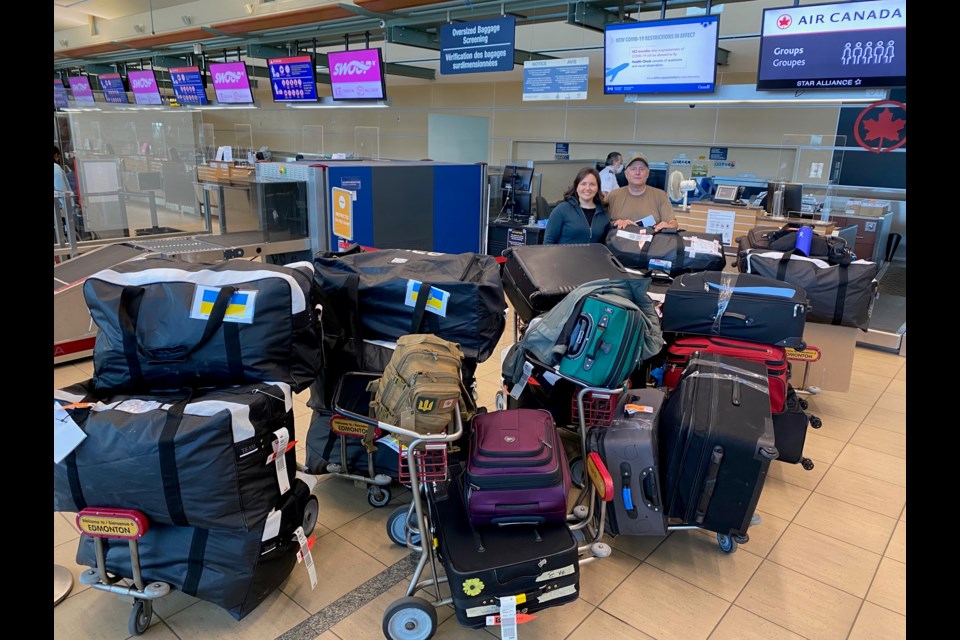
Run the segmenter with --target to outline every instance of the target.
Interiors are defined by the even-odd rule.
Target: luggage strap
[[[192,596],[196,596],[199,586],[200,579],[203,572],[205,551],[209,535],[209,530],[201,528],[194,528],[191,544],[187,560],[187,570],[181,590],[184,593]]]
[[[189,356],[207,343],[219,329],[223,326],[227,362],[231,380],[238,382],[243,381],[243,369],[240,356],[239,324],[235,323],[224,323],[223,319],[229,306],[232,295],[237,292],[237,287],[221,286],[200,338],[195,344],[189,347],[182,345],[168,348],[146,349],[140,344],[137,335],[137,323],[145,288],[136,286],[127,286],[122,289],[118,313],[119,324],[122,335],[123,352],[130,372],[132,388],[140,388],[145,385],[140,359],[145,359],[148,364],[160,364],[168,362],[184,362]]]
[[[191,400],[193,393],[193,389],[187,389],[185,397],[177,402],[167,410],[165,422],[158,443],[158,452],[164,495],[169,515],[172,523],[179,526],[185,526],[189,524],[184,510],[176,458],[176,449],[174,440],[182,422],[185,407]]]
[[[842,323],[849,278],[848,268],[850,263],[837,263],[836,265],[839,269],[839,280],[836,297],[834,301],[834,313],[830,324],[835,325],[839,325]],[[795,249],[789,252],[783,252],[778,264],[776,280],[786,281],[786,273],[790,259],[794,254],[806,257],[800,250]]]

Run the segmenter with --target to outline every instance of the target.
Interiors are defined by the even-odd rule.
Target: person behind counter
[[[604,242],[610,225],[610,219],[604,207],[600,191],[600,180],[598,172],[593,167],[584,167],[577,174],[571,186],[564,194],[564,200],[550,212],[542,244],[583,244],[593,242]]]
[[[607,209],[612,220],[611,224],[621,230],[635,222],[644,226],[654,226],[654,232],[666,228],[678,229],[678,224],[674,216],[673,207],[666,193],[662,190],[646,184],[650,171],[648,162],[644,156],[639,154],[631,157],[624,170],[628,184],[609,193],[606,199]],[[653,224],[642,223],[647,216],[652,216]]]
[[[621,153],[615,151],[608,154],[606,161],[606,166],[599,172],[600,182],[600,187],[603,197],[606,197],[609,192],[621,186],[626,186],[619,184],[618,178],[622,172],[623,159]]]

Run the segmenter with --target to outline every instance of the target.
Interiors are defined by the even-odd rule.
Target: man
[[[650,172],[649,163],[643,155],[638,154],[632,157],[625,167],[624,172],[627,178],[627,186],[612,190],[607,197],[607,209],[611,218],[611,224],[619,229],[624,229],[630,224],[652,216],[654,231],[659,231],[665,228],[676,229],[678,224],[674,216],[673,207],[666,193],[662,190],[645,184]]]
[[[618,176],[622,171],[622,155],[615,151],[608,154],[605,162],[606,166],[599,173],[601,182],[600,189],[604,198],[609,194],[607,193],[623,185],[618,185]]]

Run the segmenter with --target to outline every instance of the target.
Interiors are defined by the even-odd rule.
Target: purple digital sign
[[[202,76],[198,67],[182,67],[169,69],[171,80],[178,104],[194,104],[205,105],[209,103],[206,95]]]
[[[120,104],[124,104],[128,103],[123,81],[119,73],[112,73],[110,74],[100,74],[99,80],[104,96],[105,101],[109,103]]]
[[[159,105],[163,104],[159,91],[155,75],[153,70],[141,70],[139,71],[128,71],[128,77],[130,86],[137,104],[144,105]]]
[[[95,99],[90,85],[89,80],[85,75],[78,77],[69,77],[68,80],[73,96],[74,101],[78,103],[94,103]]]
[[[61,79],[54,79],[54,104],[56,108],[66,108],[69,106],[68,101],[68,96],[67,91]]]
[[[209,68],[218,104],[250,104],[254,102],[244,62],[230,62],[228,63],[210,63]]]
[[[381,99],[385,98],[385,87],[381,54],[380,48],[350,51],[328,53],[328,63],[332,88],[332,97],[336,100]]]

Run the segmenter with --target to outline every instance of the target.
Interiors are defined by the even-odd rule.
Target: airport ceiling
[[[265,58],[343,49],[349,40],[350,49],[376,45],[385,48],[386,69],[393,83],[439,80],[439,27],[450,22],[485,20],[508,15],[517,19],[515,73],[521,78],[523,61],[563,57],[588,56],[591,69],[603,69],[602,34],[605,24],[679,16],[720,5],[706,0],[653,0],[637,2],[618,0],[464,0],[441,2],[418,0],[354,0],[350,2],[314,3],[284,12],[282,0],[271,8],[272,0],[250,0],[243,5],[242,17],[197,25],[184,14],[180,28],[154,28],[155,12],[188,12],[197,0],[54,0],[54,39],[62,32],[103,21],[122,21],[130,16],[146,16],[129,38],[101,38],[73,48],[62,37],[54,51],[54,70],[98,74],[115,70],[118,64],[166,68],[197,63],[201,52],[205,61],[236,60],[241,55],[251,64],[258,58],[265,76]],[[755,71],[757,41],[747,42],[735,38],[728,42],[721,37],[721,48],[734,51],[730,58],[738,62],[736,71]],[[444,81],[463,81],[466,76],[444,76]],[[754,0],[725,0],[724,5]],[[325,59],[318,56],[319,66]]]

